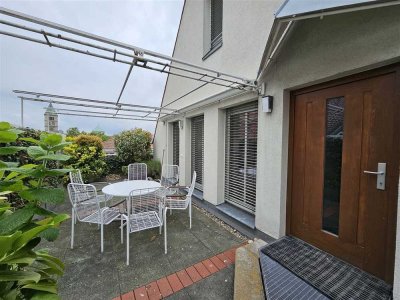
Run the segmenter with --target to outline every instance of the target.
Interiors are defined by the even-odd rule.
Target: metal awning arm
[[[117,41],[96,35],[69,27],[25,14],[2,7],[0,7],[0,13],[11,17],[59,30],[75,35],[107,44],[130,50],[139,53],[143,53],[143,58],[144,63],[143,67],[151,69],[146,65],[150,62],[163,65],[163,68],[155,70],[174,75],[181,76],[183,75],[175,73],[169,71],[165,72],[165,62],[155,61],[147,56],[168,61],[169,68],[181,69],[186,72],[193,72],[192,68],[201,71],[210,72],[209,77],[218,77],[218,75],[226,77],[228,78],[220,80],[229,80],[231,83],[235,81],[254,90],[257,88],[255,81],[245,78],[197,65],[169,56]],[[114,48],[112,58],[106,58],[117,62],[116,56],[117,52]],[[18,37],[17,35],[5,32],[2,32],[2,34]],[[70,48],[64,46],[58,45],[59,48],[61,48],[74,51]],[[190,67],[190,69],[176,66],[178,65]],[[196,80],[198,78],[188,77],[187,78]],[[82,53],[81,51],[77,51],[75,48],[75,52]],[[101,48],[101,46],[94,46],[97,48]],[[98,57],[105,58],[98,55],[94,55]],[[21,35],[19,38],[23,38]],[[25,38],[27,40],[33,40]],[[214,82],[213,84],[218,84]]]

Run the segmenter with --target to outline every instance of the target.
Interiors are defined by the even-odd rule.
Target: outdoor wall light
[[[262,97],[262,108],[263,112],[270,113],[272,113],[273,107],[273,96],[267,95]]]
[[[184,125],[184,124],[183,120],[179,120],[178,123],[179,121],[179,128],[182,129],[183,129]]]

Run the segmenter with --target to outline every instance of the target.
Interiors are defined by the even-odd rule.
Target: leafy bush
[[[69,137],[74,137],[80,135],[81,133],[77,127],[71,127],[73,128],[69,128],[66,132],[66,135]]]
[[[46,178],[61,176],[70,171],[66,169],[48,169],[48,161],[66,161],[70,156],[56,153],[69,144],[62,141],[62,135],[42,133],[38,140],[30,137],[21,139],[25,142],[33,143],[35,146],[14,146],[9,144],[16,143],[18,136],[24,132],[20,130],[11,128],[10,123],[0,122],[0,152],[1,158],[24,151],[34,163],[25,164],[23,165],[18,162],[7,162],[0,159],[0,299],[60,299],[57,295],[57,277],[63,274],[64,265],[61,261],[42,250],[35,250],[43,237],[49,240],[54,240],[58,235],[58,228],[60,223],[69,217],[64,214],[57,214],[42,207],[42,204],[56,204],[64,202],[64,190],[46,186]],[[17,208],[11,206],[7,199],[12,193],[16,193],[24,200],[24,205]]]
[[[30,128],[24,128],[19,135],[20,138],[13,142],[9,143],[9,146],[24,147],[29,147],[32,143],[24,140],[24,138],[32,138],[36,140],[40,140],[40,136],[45,132]],[[21,165],[30,164],[35,164],[35,159],[29,156],[26,151],[19,151],[15,153],[3,156],[3,160],[7,161],[17,162]],[[55,187],[56,187],[63,181],[58,177],[49,177],[45,179],[46,182]],[[59,164],[57,161],[47,161],[47,167],[52,168],[57,168]],[[18,201],[18,196],[14,194],[11,197]]]
[[[161,174],[161,162],[157,160],[151,160],[145,162],[147,165],[148,172],[148,176],[154,179],[159,179]]]
[[[115,136],[115,144],[118,158],[122,165],[127,165],[131,163],[145,161],[151,159],[151,141],[152,137],[151,133],[140,128],[136,128],[133,130],[129,130],[123,131],[119,134]]]
[[[66,167],[74,169],[78,169],[81,171],[82,177],[85,182],[92,182],[97,180],[106,174],[107,169],[107,165],[105,161],[105,154],[103,151],[102,141],[99,137],[90,135],[82,135],[82,134],[76,137],[67,137],[67,141],[71,141],[73,143],[68,146],[64,148],[64,153],[68,154],[71,158],[67,162]],[[65,176],[65,181],[68,182],[68,178],[69,177]]]
[[[151,160],[143,162],[147,164],[147,175],[153,179],[158,179],[160,178],[161,170],[161,165],[160,161],[156,160]],[[121,170],[124,175],[127,176],[128,172],[128,166],[122,166]]]
[[[107,169],[108,173],[121,173],[121,163],[116,155],[109,155],[105,157],[105,160],[107,165]]]
[[[110,137],[106,135],[104,131],[97,130],[93,130],[90,134],[90,135],[94,135],[100,137],[102,141],[107,141],[109,138]]]

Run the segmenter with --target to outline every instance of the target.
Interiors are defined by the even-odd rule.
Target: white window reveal
[[[203,61],[222,46],[223,10],[223,0],[205,0],[204,27],[204,52]]]
[[[256,205],[256,179],[257,157],[257,138],[258,116],[258,102],[254,101],[246,104],[231,108],[226,110],[226,139],[225,168],[225,200],[230,203],[235,205],[251,213],[255,213]]]
[[[192,174],[195,170],[197,174],[195,188],[199,190],[203,191],[203,182],[204,150],[204,115],[192,118],[191,131],[191,164]]]

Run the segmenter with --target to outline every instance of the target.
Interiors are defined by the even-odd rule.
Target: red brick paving
[[[113,298],[113,300],[158,300],[167,297],[180,290],[187,287],[200,280],[227,267],[235,262],[235,253],[237,248],[247,243],[237,245],[230,249],[224,252],[195,264],[185,269],[169,275],[120,296]]]
[[[177,275],[184,287],[186,287],[192,284],[193,284],[193,282],[185,270],[181,270],[176,273]]]
[[[201,275],[200,275],[194,267],[195,266],[192,266],[186,269],[186,270],[188,274],[193,282],[194,283],[202,279]]]
[[[226,251],[223,253],[233,264],[235,261],[235,255],[236,249],[231,249]]]
[[[222,253],[221,253],[216,256],[227,266],[233,263],[231,260]]]
[[[194,265],[195,268],[201,276],[203,278],[204,278],[210,275],[211,274],[207,269],[202,263],[203,262],[200,262]]]
[[[157,284],[161,293],[163,297],[166,297],[174,293],[166,277],[164,277],[158,280],[157,279]]]
[[[125,294],[121,295],[121,299],[124,300],[135,300],[135,295],[134,297],[133,291],[131,291]],[[117,299],[119,299],[118,297]]]
[[[150,300],[157,300],[162,299],[162,296],[156,281],[155,281],[151,283],[150,282],[147,286],[146,284],[146,289],[148,296]]]
[[[218,272],[219,270],[213,263],[210,259],[205,259],[207,260],[202,261],[203,264],[211,274]]]
[[[210,259],[219,270],[221,270],[225,268],[226,266],[223,261],[222,261],[216,256],[215,256],[211,258]]]
[[[184,288],[178,277],[175,273],[168,276],[167,275],[167,279],[171,286],[174,292],[174,293]]]
[[[135,300],[149,300],[145,286],[141,286],[143,287],[140,287],[134,290]]]

